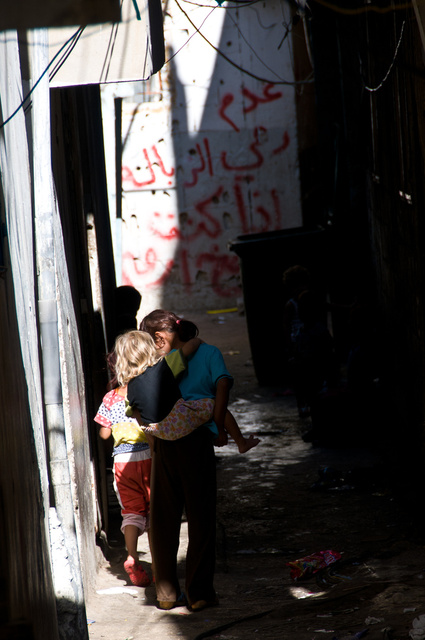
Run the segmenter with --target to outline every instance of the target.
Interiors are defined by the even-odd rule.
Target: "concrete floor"
[[[386,456],[374,446],[372,450],[356,443],[338,448],[312,446],[301,438],[308,424],[299,418],[294,397],[282,394],[283,389],[258,387],[252,366],[244,317],[234,313],[210,314],[191,314],[186,316],[199,324],[202,338],[221,347],[235,382],[230,407],[245,434],[258,433],[262,443],[245,455],[240,455],[233,443],[216,451],[218,480],[217,549],[216,587],[220,600],[219,606],[195,614],[182,607],[166,612],[157,610],[154,586],[145,589],[130,586],[122,566],[125,552],[119,535],[112,541],[107,560],[102,557],[95,592],[86,599],[90,640],[141,640],[146,638],[198,640],[202,638],[297,640],[347,640],[367,636],[369,640],[407,640],[418,616],[425,613],[425,550],[416,515],[394,488]],[[341,554],[340,562],[305,580],[292,581],[287,563],[321,550],[335,550]],[[139,542],[140,559],[149,571],[151,561],[147,539],[144,535]],[[183,582],[187,530],[183,521],[179,557],[179,566]],[[323,468],[333,468],[341,480],[319,486]]]

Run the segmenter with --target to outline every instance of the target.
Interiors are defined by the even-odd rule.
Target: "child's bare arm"
[[[195,337],[186,342],[182,348],[181,349],[182,352],[185,357],[188,357],[194,353],[199,347],[202,342],[201,338]]]
[[[105,427],[100,427],[99,431],[99,435],[102,439],[106,440],[112,435],[112,431],[111,428]]]

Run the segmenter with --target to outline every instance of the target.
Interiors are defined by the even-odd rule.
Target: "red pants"
[[[123,517],[122,529],[128,524],[136,525],[142,534],[148,527],[148,521],[150,506],[150,483],[151,465],[150,450],[148,449],[138,452],[116,455],[114,461],[114,488],[121,507],[121,513]]]

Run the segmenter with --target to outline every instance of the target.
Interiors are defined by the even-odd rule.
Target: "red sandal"
[[[143,587],[147,587],[151,584],[151,580],[146,572],[143,568],[141,564],[137,563],[134,558],[130,557],[124,563],[124,568],[130,579],[133,585]]]

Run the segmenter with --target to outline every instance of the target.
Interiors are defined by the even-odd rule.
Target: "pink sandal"
[[[131,557],[124,562],[124,568],[130,579],[133,585],[143,587],[147,587],[151,584],[151,580],[146,572],[143,568],[141,564],[137,563],[134,558]]]

